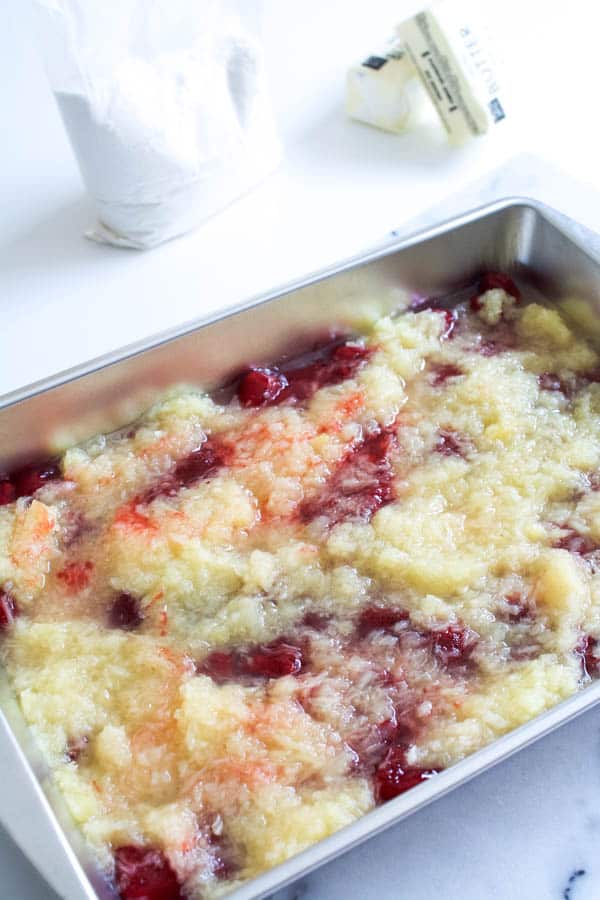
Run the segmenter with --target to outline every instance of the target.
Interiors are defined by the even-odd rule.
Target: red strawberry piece
[[[115,854],[116,880],[121,900],[185,900],[177,876],[162,850],[148,847],[124,846],[116,849]]]
[[[299,514],[302,521],[306,523],[318,517],[325,517],[330,527],[348,519],[359,519],[369,522],[376,511],[393,500],[393,472],[389,458],[390,453],[397,443],[395,435],[390,430],[380,430],[369,435],[349,453],[347,457],[342,461],[319,495],[306,501],[300,508]]]
[[[245,674],[270,679],[300,674],[303,666],[303,653],[301,649],[284,641],[277,641],[268,645],[264,645],[252,650],[244,657],[243,668]]]
[[[219,684],[235,678],[238,673],[238,662],[235,655],[231,652],[225,651],[214,651],[201,662],[196,668],[197,673],[207,675]]]
[[[237,390],[238,397],[242,406],[247,407],[260,407],[275,401],[288,385],[287,377],[281,372],[275,369],[261,368],[252,368],[241,377]]]
[[[396,626],[401,623],[406,623],[410,617],[406,610],[399,608],[395,608],[375,606],[369,606],[361,612],[358,623],[358,632],[360,637],[364,637],[375,631],[382,631],[394,633]]]
[[[439,432],[435,447],[435,451],[445,456],[456,456],[465,457],[469,448],[469,443],[467,438],[458,432],[444,429]]]
[[[227,855],[222,853],[216,853],[213,858],[213,874],[215,878],[222,881],[229,880],[235,875],[239,868],[232,859],[229,859]]]
[[[77,762],[82,754],[87,748],[89,744],[89,737],[86,735],[80,735],[79,737],[70,739],[68,742],[66,750],[66,756],[70,761]]]
[[[431,644],[434,655],[443,666],[448,667],[463,665],[468,662],[477,644],[478,635],[468,627],[455,625],[451,625],[446,628],[432,631],[430,635]]]
[[[538,658],[540,654],[540,648],[539,643],[532,641],[521,642],[513,643],[510,648],[510,658],[515,661],[529,661]]]
[[[391,746],[395,744],[397,737],[398,727],[395,720],[389,719],[377,724],[370,723],[363,725],[353,734],[349,738],[347,742],[349,747],[356,755],[352,768],[364,774],[373,775],[377,768],[389,752]]]
[[[301,648],[282,639],[278,639],[269,644],[254,646],[243,650],[221,651],[214,651],[198,665],[196,670],[198,674],[206,674],[218,683],[239,679],[243,680],[248,677],[273,679],[289,675],[297,675],[301,672],[304,662],[304,655]]]
[[[510,349],[505,343],[494,340],[483,340],[474,348],[476,352],[485,357],[491,357]]]
[[[206,835],[206,840],[210,853],[211,859],[210,866],[213,876],[220,880],[230,880],[239,870],[239,856],[233,843],[224,835],[220,829],[217,835],[209,824]]]
[[[436,770],[422,768],[410,766],[406,763],[406,756],[404,747],[399,746],[392,748],[378,768],[374,777],[376,798],[379,803],[383,803],[400,795],[436,774]]]
[[[241,377],[237,387],[237,392],[241,405],[245,407],[260,407],[287,401],[306,401],[320,388],[337,384],[352,377],[365,365],[372,353],[371,349],[352,343],[341,344],[329,342],[317,347],[303,357],[309,361],[303,364],[298,360],[290,362],[284,369],[253,367]]]
[[[483,304],[479,296],[480,295],[474,295],[469,302],[470,309],[474,312],[479,312],[483,308]]]
[[[120,629],[126,631],[132,631],[139,627],[145,618],[139,600],[129,593],[124,592],[119,594],[112,604],[109,611],[108,619],[110,627]]]
[[[318,390],[326,386],[336,385],[354,376],[368,361],[373,351],[369,348],[354,344],[346,344],[320,348],[318,357],[306,365],[298,367],[286,367],[285,374],[289,386],[280,394],[278,401],[293,399],[299,401],[306,401]]]
[[[440,306],[440,300],[429,298],[424,298],[418,302],[412,303],[410,309],[416,313],[429,311],[437,313],[444,317],[444,324],[442,333],[439,338],[443,340],[450,337],[456,325],[458,319],[457,312],[453,309],[444,308]]]
[[[8,631],[11,626],[19,614],[19,610],[16,602],[10,593],[5,590],[0,590],[0,633]]]
[[[174,496],[183,488],[211,478],[225,465],[225,453],[216,438],[208,438],[198,447],[192,451],[185,457],[179,460],[172,471],[164,475],[142,495],[133,501],[133,505],[147,504],[161,496]]]
[[[398,708],[395,712],[393,718],[385,720],[376,726],[379,737],[387,752],[392,745],[402,746],[404,747],[413,742],[420,729],[420,723],[417,717],[413,701],[404,702],[403,708]]]
[[[581,534],[573,529],[569,529],[566,534],[555,541],[552,546],[555,548],[568,550],[570,552],[577,555],[584,556],[599,549],[592,539]]]
[[[464,371],[458,366],[450,363],[448,364],[436,364],[432,365],[429,380],[430,384],[435,387],[441,386],[449,380],[463,375]]]
[[[592,370],[590,370],[584,373],[581,373],[577,380],[579,390],[584,387],[585,387],[591,383],[600,383],[600,367],[597,367]]]
[[[331,357],[329,376],[341,381],[353,377],[356,372],[368,359],[371,354],[370,350],[361,345],[353,344],[344,344],[334,348]]]
[[[327,627],[331,619],[330,615],[320,613],[315,611],[307,612],[302,620],[301,624],[306,627],[318,631],[324,631]]]
[[[16,491],[14,486],[8,477],[2,477],[0,480],[0,506],[6,505],[12,503],[16,498]]]
[[[231,880],[238,873],[240,868],[236,853],[232,847],[221,840],[212,850],[212,872],[215,878],[221,881]]]
[[[396,683],[396,678],[392,671],[386,668],[382,668],[378,673],[377,676],[379,684],[384,687],[388,687]]]
[[[523,598],[520,593],[515,592],[506,596],[506,601],[509,607],[508,620],[512,625],[532,618],[533,612],[529,598]]]
[[[203,444],[177,463],[174,473],[175,488],[187,487],[195,483],[213,476],[224,463],[223,455],[219,447],[209,438]]]
[[[444,316],[444,323],[443,330],[440,336],[441,341],[442,340],[450,338],[455,328],[457,320],[457,313],[453,310],[446,309],[438,311]]]
[[[377,732],[380,739],[383,744],[387,745],[388,750],[391,744],[397,741],[398,737],[399,727],[398,723],[395,718],[386,719],[376,725]]]
[[[62,543],[64,548],[69,548],[77,544],[84,535],[93,533],[94,527],[84,516],[81,512],[78,512],[73,509],[69,509],[64,511],[61,518],[62,534]]]
[[[575,651],[581,658],[584,673],[593,678],[600,677],[600,649],[598,640],[588,635],[583,635],[576,646]]]
[[[562,382],[560,378],[556,373],[549,372],[538,375],[538,383],[540,390],[543,390],[551,392],[563,392],[564,390]]]
[[[511,277],[503,273],[493,272],[488,272],[480,278],[478,286],[479,293],[482,294],[489,290],[500,289],[513,296],[518,303],[521,298],[521,292]]]
[[[49,481],[56,480],[61,477],[61,472],[58,463],[53,461],[50,461],[36,465],[27,466],[11,474],[11,480],[14,486],[16,497],[31,496],[40,488]]]

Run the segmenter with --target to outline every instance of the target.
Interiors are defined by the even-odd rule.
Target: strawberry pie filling
[[[295,360],[246,368],[233,384],[212,396],[188,389],[170,392],[129,429],[97,437],[55,459],[0,476],[0,654],[19,703],[75,821],[122,900],[212,900],[409,790],[600,677],[600,357],[589,328],[579,327],[577,301],[552,308],[536,302],[505,273],[485,273],[465,303],[420,298],[402,315],[378,320],[360,339],[326,341]]]

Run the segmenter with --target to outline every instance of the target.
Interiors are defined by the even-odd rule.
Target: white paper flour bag
[[[112,2],[93,0],[35,0],[50,80],[87,188],[96,203],[98,222],[87,236],[124,247],[149,248],[190,230],[258,183],[278,165],[281,153],[264,75],[262,47],[256,36],[257,20],[256,4],[243,0],[125,0]]]

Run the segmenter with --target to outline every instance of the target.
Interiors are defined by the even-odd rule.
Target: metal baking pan
[[[227,380],[247,362],[272,361],[302,342],[302,337],[334,327],[354,328],[367,310],[383,314],[398,308],[411,294],[442,295],[458,290],[487,268],[513,273],[552,301],[575,294],[600,312],[600,256],[591,250],[581,229],[545,206],[517,198],[495,203],[336,266],[261,297],[251,299],[233,311],[158,336],[0,398],[0,465],[2,469],[55,451],[60,443],[79,441],[100,430],[110,430],[128,423],[165,388],[186,382],[211,388]],[[59,795],[54,791],[9,687],[0,672],[0,752],[3,780],[0,820],[36,866],[65,900],[115,900],[117,894],[101,880],[77,830],[71,825]],[[303,874],[393,824],[599,702],[600,682],[595,684],[443,772],[231,893],[232,900],[257,900],[279,890]]]

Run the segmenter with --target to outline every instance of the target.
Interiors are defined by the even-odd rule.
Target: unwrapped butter
[[[413,62],[398,39],[392,39],[381,52],[370,54],[359,64],[352,66],[347,73],[346,88],[346,112],[352,118],[389,132],[400,133],[412,128],[428,105],[427,95],[424,90]]]

